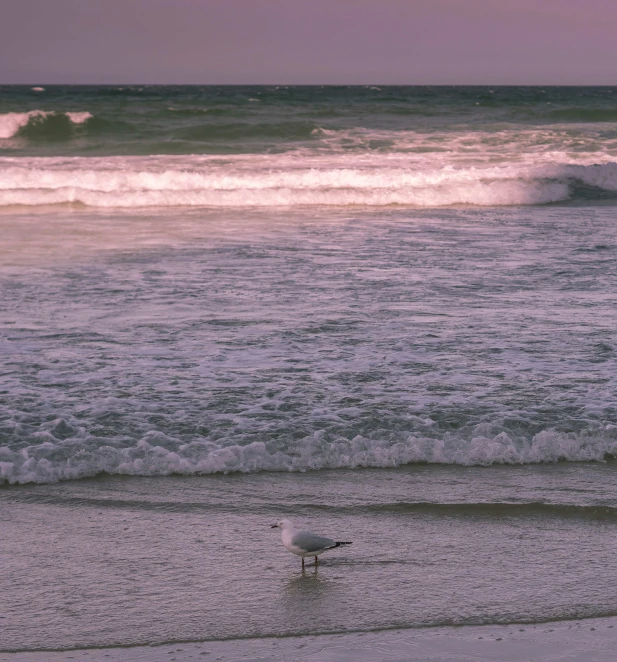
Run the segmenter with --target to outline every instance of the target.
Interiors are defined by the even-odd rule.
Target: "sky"
[[[49,84],[57,83],[280,84],[598,84],[617,85],[617,0],[385,0],[0,0],[0,83]]]

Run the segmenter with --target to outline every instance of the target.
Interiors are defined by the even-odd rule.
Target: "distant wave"
[[[595,108],[568,108],[554,111],[547,113],[547,117],[556,120],[571,122],[617,122],[617,108]]]
[[[175,157],[45,158],[0,159],[0,206],[21,205],[79,204],[102,208],[191,207],[371,206],[436,207],[454,205],[498,206],[543,204],[569,200],[617,197],[617,162],[593,165],[508,163],[496,166],[460,165],[429,168],[418,162],[409,165],[401,158],[331,155],[326,158],[293,157],[288,155],[250,156],[225,159],[210,157]],[[77,118],[85,122],[85,113]]]
[[[245,122],[225,123],[205,123],[178,131],[175,135],[182,139],[194,141],[248,140],[269,139],[274,139],[290,141],[302,141],[309,140],[319,128],[316,124],[301,121],[297,122],[278,122],[249,123]],[[219,110],[214,110],[213,114],[224,114]]]
[[[286,446],[275,448],[262,442],[239,445],[222,446],[203,438],[186,444],[155,430],[131,446],[119,447],[106,440],[87,436],[83,429],[75,429],[62,418],[50,424],[46,432],[37,434],[38,444],[12,451],[9,447],[0,447],[0,483],[48,483],[94,476],[102,473],[147,476],[183,475],[272,471],[299,472],[327,469],[354,469],[364,467],[395,467],[410,464],[449,464],[467,466],[512,465],[564,461],[604,461],[609,457],[617,457],[617,441],[612,434],[575,435],[546,430],[525,441],[515,440],[505,433],[491,437],[455,438],[439,439],[410,435],[407,440],[395,443],[362,437],[324,442],[319,432]]]
[[[29,137],[63,138],[70,134],[72,125],[81,125],[93,117],[88,111],[76,112],[62,112],[35,110],[26,112],[15,112],[0,114],[0,139],[8,139],[18,135]]]
[[[191,107],[178,107],[170,106],[165,110],[173,116],[196,117],[206,116],[210,117],[229,116],[244,116],[248,113],[241,107],[221,107],[217,106]]]

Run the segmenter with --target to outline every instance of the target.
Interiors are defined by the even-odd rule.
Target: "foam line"
[[[570,199],[581,186],[604,192],[617,192],[617,163],[590,165],[571,164],[530,166],[526,164],[484,168],[472,167],[420,169],[378,159],[354,164],[338,155],[314,164],[288,155],[275,156],[270,159],[250,160],[240,158],[231,164],[210,157],[179,159],[170,157],[48,158],[0,158],[0,205],[41,205],[75,203],[101,208],[178,207],[245,207],[387,205],[430,207],[465,204],[484,206],[545,204]]]
[[[149,433],[132,446],[116,449],[102,440],[84,436],[83,430],[64,440],[58,440],[50,432],[43,443],[16,451],[0,446],[0,483],[47,483],[93,476],[102,473],[149,476],[181,475],[271,471],[300,472],[325,469],[372,467],[394,467],[409,464],[449,464],[467,466],[489,466],[495,464],[529,464],[561,461],[604,461],[607,456],[617,457],[617,441],[614,436],[599,434],[593,439],[587,433],[579,437],[546,430],[527,440],[514,440],[505,433],[490,437],[436,439],[411,435],[404,441],[393,443],[359,436],[351,440],[341,439],[325,444],[319,432],[295,442],[292,446],[273,450],[260,441],[243,446],[237,445],[223,446],[203,439],[185,443],[158,432]]]

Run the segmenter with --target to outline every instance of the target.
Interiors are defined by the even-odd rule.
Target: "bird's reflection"
[[[322,571],[320,566],[307,566],[304,570],[298,569],[283,579],[281,587],[281,604],[287,624],[305,632],[308,622],[314,630],[333,628],[340,622],[340,613],[341,607],[344,602],[345,586],[331,573]]]
[[[291,600],[319,600],[328,589],[330,582],[320,575],[319,566],[309,566],[289,576],[284,587],[285,597]]]

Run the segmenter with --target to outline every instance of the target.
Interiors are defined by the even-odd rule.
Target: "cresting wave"
[[[214,157],[188,157],[30,158],[0,158],[0,206],[76,204],[102,208],[184,207],[241,207],[387,205],[434,207],[464,204],[482,206],[547,204],[580,197],[588,199],[612,197],[617,193],[617,162],[594,164],[552,163],[454,164],[437,164],[399,155],[332,155],[326,157],[287,155],[236,156],[225,159]]]
[[[566,435],[550,430],[542,431],[529,440],[514,440],[504,432],[492,438],[485,437],[437,439],[411,435],[403,442],[393,443],[359,436],[351,440],[341,438],[334,441],[325,441],[322,430],[283,448],[260,442],[243,445],[224,446],[202,439],[186,443],[153,430],[132,446],[118,447],[114,441],[90,437],[61,418],[46,425],[49,430],[39,433],[42,443],[16,450],[0,446],[0,484],[48,483],[90,477],[103,473],[124,475],[157,476],[272,471],[301,472],[326,469],[386,468],[412,464],[451,464],[465,466],[513,465],[565,461],[605,461],[607,457],[617,457],[617,441],[612,434],[582,435]]]
[[[35,129],[39,134],[48,132],[52,138],[57,129],[61,129],[71,124],[78,125],[82,124],[93,117],[88,111],[76,112],[61,112],[37,110],[32,110],[27,112],[13,112],[0,114],[0,139],[9,139],[29,129]]]

